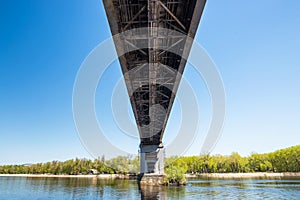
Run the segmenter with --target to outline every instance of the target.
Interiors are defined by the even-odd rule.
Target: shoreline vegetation
[[[262,178],[300,178],[300,172],[288,172],[282,173],[258,172],[255,172],[251,173],[214,173],[192,174],[184,174],[187,179],[199,178],[203,178],[203,179],[207,178],[226,179],[241,179]],[[138,175],[124,174],[110,174],[88,175],[63,175],[43,174],[0,174],[0,177],[16,177],[37,178],[87,178],[108,179],[125,179],[136,178],[137,176]]]
[[[246,178],[273,178],[300,177],[300,145],[263,154],[252,153],[249,157],[242,157],[237,152],[227,156],[219,155],[206,155],[183,157],[171,157],[165,159],[165,173],[169,182],[184,182],[185,178]],[[63,162],[59,161],[55,161],[43,163],[19,165],[8,165],[0,166],[0,176],[12,176],[35,177],[82,177],[86,178],[89,177],[122,179],[136,177],[139,172],[139,157],[134,156],[119,156],[106,161],[104,157],[93,160],[75,158],[77,159],[68,160]]]

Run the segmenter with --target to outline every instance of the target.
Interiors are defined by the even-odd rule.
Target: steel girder
[[[122,41],[115,41],[117,51],[122,70],[129,94],[130,100],[138,127],[141,140],[141,145],[161,145],[163,135],[176,94],[184,68],[187,62],[183,55],[184,54],[188,55],[191,48],[192,43],[187,41],[187,37],[194,38],[206,1],[207,0],[103,0],[111,30],[113,35],[128,32],[135,33],[135,29],[147,28],[146,32],[142,33],[123,35]],[[170,34],[159,32],[161,28],[171,30]],[[181,34],[173,34],[175,31]],[[131,51],[126,50],[131,49]]]

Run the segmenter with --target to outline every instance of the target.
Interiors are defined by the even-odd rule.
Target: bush
[[[165,184],[170,185],[168,184],[175,185],[181,185],[186,183],[186,180],[184,171],[178,166],[174,166],[170,165],[165,171],[166,173],[166,177]]]

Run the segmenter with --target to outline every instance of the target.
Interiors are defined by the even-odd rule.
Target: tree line
[[[119,156],[110,160],[105,160],[104,156],[100,159],[91,160],[89,159],[79,159],[79,158],[68,160],[63,162],[59,161],[54,161],[50,162],[33,164],[21,165],[8,165],[0,166],[0,174],[42,174],[65,175],[75,175],[98,174],[126,174],[131,173],[133,174],[138,173],[139,167],[139,162],[138,157],[132,158],[132,156]]]
[[[184,173],[234,173],[257,172],[300,172],[300,145],[264,154],[253,153],[247,157],[243,157],[235,152],[228,156],[218,155],[207,155],[183,157],[171,157],[165,159],[166,172],[170,171],[179,170]],[[43,174],[66,175],[73,175],[97,173],[104,174],[135,174],[139,173],[139,158],[131,156],[120,156],[106,161],[104,157],[95,160],[83,159],[73,159],[62,162],[60,161],[55,161],[43,163],[39,163],[30,165],[8,165],[0,166],[0,174]]]
[[[168,159],[166,164],[170,166],[178,166],[186,173],[238,173],[261,172],[300,172],[300,145],[274,151],[276,152],[262,154],[254,153],[247,157],[243,157],[235,152],[228,156],[216,155],[213,156],[207,155],[175,158],[175,157]]]

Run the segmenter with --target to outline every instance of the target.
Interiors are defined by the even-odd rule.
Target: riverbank
[[[229,179],[243,179],[250,178],[248,179],[255,178],[300,178],[300,172],[294,172],[296,173],[291,172],[281,173],[274,173],[260,172],[257,172],[253,173],[208,173],[192,175],[188,175],[185,177],[190,178],[210,178]]]
[[[0,174],[0,177],[20,177],[37,178],[91,178],[108,179],[128,179],[135,176],[130,175],[114,174],[108,174],[90,175],[61,175],[43,174]]]
[[[186,174],[186,178],[213,178],[228,179],[261,178],[300,178],[300,172],[294,172],[296,173],[291,172],[283,173],[273,173],[261,172],[258,172],[254,173],[215,173],[193,174]],[[41,174],[0,174],[0,177],[21,177],[36,178],[34,177],[41,178],[89,178],[110,179],[125,179],[133,178],[137,177],[134,175],[112,174],[87,175],[63,175]]]

